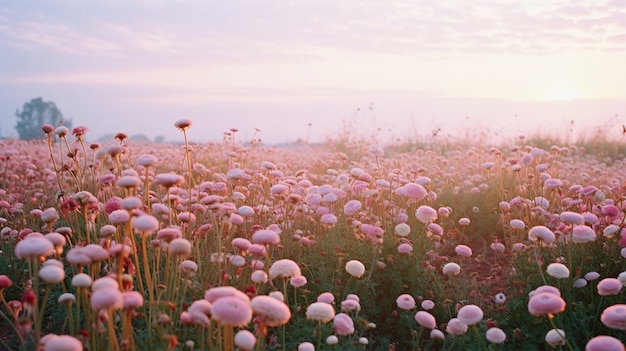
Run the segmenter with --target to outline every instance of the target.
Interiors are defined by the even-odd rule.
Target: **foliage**
[[[72,128],[72,120],[63,119],[63,115],[54,102],[50,101],[45,101],[40,96],[24,104],[21,111],[17,110],[15,114],[17,121],[15,128],[21,140],[43,139],[45,136],[41,129],[42,125],[49,124],[55,127],[65,125],[70,131]]]

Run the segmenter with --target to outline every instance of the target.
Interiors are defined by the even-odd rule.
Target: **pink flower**
[[[365,223],[360,226],[360,230],[373,242],[376,243],[382,242],[382,238],[384,234],[384,230],[380,227]]]
[[[528,309],[530,314],[538,316],[541,315],[554,314],[562,312],[565,310],[566,304],[564,300],[559,296],[551,293],[542,292],[532,295],[528,303]]]
[[[502,329],[495,327],[488,329],[486,333],[486,339],[490,342],[495,344],[499,344],[503,343],[506,339],[506,335],[504,331]]]
[[[348,315],[344,313],[340,313],[335,315],[333,319],[333,326],[335,334],[342,336],[352,335],[355,331],[353,322],[352,318]]]
[[[436,327],[436,320],[434,316],[428,312],[424,311],[419,311],[415,314],[414,318],[417,323],[421,326],[425,328],[431,329],[435,329]]]
[[[402,254],[407,254],[412,252],[413,251],[413,247],[409,244],[407,243],[403,243],[398,246],[397,251]]]
[[[431,207],[429,206],[423,205],[419,207],[418,208],[415,213],[415,217],[421,222],[427,224],[433,222],[437,219],[437,211]]]
[[[472,255],[472,249],[469,247],[465,245],[458,245],[455,247],[455,251],[459,256],[464,257],[471,257]]]
[[[614,278],[605,278],[600,281],[597,286],[598,294],[602,296],[611,295],[616,295],[620,292],[623,287],[622,283],[618,279]]]
[[[250,306],[250,302],[235,296],[226,296],[218,298],[212,305],[211,310],[211,318],[218,321],[223,325],[228,325],[236,327],[242,327],[246,325],[251,321],[253,312]]]
[[[474,305],[465,305],[459,310],[457,314],[457,318],[469,326],[477,323],[481,321],[483,317],[483,311],[478,306]]]
[[[553,242],[555,239],[555,234],[548,228],[544,226],[535,226],[529,230],[528,234],[528,238],[532,241],[540,241],[548,244]]]
[[[415,308],[416,304],[414,299],[411,295],[407,294],[403,294],[399,296],[398,296],[396,300],[396,303],[399,309],[408,310]]]
[[[626,304],[616,304],[606,308],[603,312],[600,319],[603,324],[610,328],[615,329],[622,330],[626,330]]]
[[[330,304],[331,304],[334,302],[335,298],[333,294],[329,292],[323,292],[325,293],[321,293],[317,298],[317,302],[324,302]]]
[[[618,339],[611,336],[601,335],[595,337],[588,341],[585,347],[585,351],[622,351],[626,350],[626,348],[622,342]]]
[[[349,215],[351,215],[357,212],[362,208],[362,204],[360,201],[356,200],[349,200],[344,206],[344,214]]]

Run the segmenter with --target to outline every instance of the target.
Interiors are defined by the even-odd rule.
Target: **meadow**
[[[300,144],[291,148],[265,146],[255,134],[250,140],[240,140],[237,128],[226,132],[221,142],[188,143],[193,122],[182,118],[171,125],[184,135],[185,144],[135,143],[120,131],[110,143],[87,143],[88,127],[42,126],[42,141],[0,140],[0,350],[12,350],[562,350],[625,350],[626,330],[626,182],[625,143],[599,138],[562,144],[548,138],[517,137],[502,146],[461,140],[396,142],[382,146],[348,132],[322,145]]]

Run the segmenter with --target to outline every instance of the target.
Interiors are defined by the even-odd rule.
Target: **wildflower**
[[[437,219],[437,211],[431,207],[426,205],[423,205],[418,207],[415,213],[415,217],[421,222],[425,224],[427,224],[433,222]]]
[[[430,338],[433,340],[444,340],[445,338],[444,333],[437,329],[433,329],[430,333]]]
[[[490,342],[494,344],[499,344],[504,343],[505,339],[506,341],[506,336],[505,332],[501,329],[496,327],[492,327],[494,328],[489,328],[486,333],[486,339]]]
[[[362,204],[360,201],[356,200],[349,200],[344,206],[344,214],[349,215],[351,215],[357,212],[362,208]]]
[[[407,294],[403,294],[397,297],[396,301],[397,307],[404,310],[408,310],[412,309],[416,307],[416,304],[414,299],[411,295]]]
[[[548,244],[552,243],[555,239],[555,234],[548,228],[544,226],[535,226],[529,230],[528,234],[528,238],[532,241],[540,241]]]
[[[503,293],[497,293],[494,298],[496,304],[503,304],[505,303],[507,299],[505,294]]]
[[[234,338],[234,342],[236,346],[240,349],[244,351],[249,351],[253,350],[256,344],[257,340],[253,333],[247,330],[240,330],[235,334]]]
[[[622,342],[618,339],[614,337],[610,336],[603,335],[596,336],[588,341],[585,347],[585,351],[622,351],[626,350],[626,348]]]
[[[591,281],[596,280],[600,277],[600,274],[597,272],[593,271],[585,274],[584,277],[587,281]]]
[[[259,284],[262,283],[266,283],[268,280],[268,275],[262,270],[256,270],[251,273],[251,280],[255,283]]]
[[[183,131],[191,127],[193,123],[191,120],[187,119],[179,119],[174,123],[175,127]]]
[[[425,328],[431,329],[435,329],[436,327],[436,320],[434,316],[428,312],[424,311],[418,311],[414,316],[415,321],[421,326]]]
[[[65,272],[63,268],[56,265],[46,265],[39,270],[39,276],[44,282],[49,283],[58,283],[62,281],[65,277]]]
[[[413,247],[409,244],[407,243],[403,243],[398,246],[397,251],[402,254],[407,254],[412,252],[413,251]]]
[[[288,259],[280,259],[282,260],[275,261],[270,267],[269,271],[269,275],[270,279],[281,278],[289,278],[295,276],[301,275],[300,269],[296,262]]]
[[[442,272],[447,275],[457,275],[459,274],[461,269],[459,265],[453,262],[452,262],[445,264],[443,267]]]
[[[52,243],[48,240],[40,233],[29,233],[23,240],[19,241],[15,247],[14,251],[16,256],[20,259],[25,258],[38,258],[53,255],[56,251]]]
[[[330,304],[323,302],[314,302],[307,307],[306,314],[306,318],[311,320],[320,321],[323,323],[325,323],[333,319],[335,315],[335,312],[333,308]]]
[[[223,325],[229,325],[235,327],[242,327],[248,324],[251,320],[253,311],[250,305],[250,301],[234,296],[223,296],[214,301],[211,308],[211,318],[218,321]]]
[[[460,218],[458,222],[460,226],[466,226],[470,224],[470,219],[468,218]]]
[[[446,330],[449,334],[454,335],[461,335],[466,333],[468,329],[468,326],[459,319],[457,318],[454,318],[450,319],[447,325]]]
[[[344,313],[339,313],[334,316],[333,321],[333,326],[335,334],[342,336],[346,336],[351,335],[355,332],[354,324],[352,318],[348,315]]]
[[[529,312],[533,315],[540,316],[538,315],[556,314],[564,311],[566,306],[565,302],[560,296],[550,293],[543,292],[532,295],[528,303],[528,308]]]
[[[359,343],[363,345],[367,345],[369,344],[369,340],[365,337],[360,337],[359,339]]]
[[[588,282],[586,279],[582,279],[582,278],[574,281],[573,286],[577,288],[581,288],[587,286]]]
[[[477,323],[481,321],[483,317],[483,311],[478,306],[474,305],[465,305],[458,311],[457,318],[469,326]]]
[[[298,345],[298,351],[315,351],[315,347],[312,343],[308,342],[303,342]]]
[[[394,231],[398,236],[405,237],[409,235],[411,231],[411,229],[409,225],[405,223],[400,223],[395,226]]]
[[[122,294],[117,287],[111,287],[104,287],[93,291],[91,298],[91,303],[92,309],[98,311],[104,309],[121,309],[123,306],[123,298]]]
[[[525,224],[522,220],[518,219],[514,219],[512,220],[511,220],[509,224],[510,224],[511,228],[516,229],[520,229],[518,230],[524,229],[526,225]]]
[[[595,241],[597,235],[593,229],[585,225],[575,225],[573,229],[572,236],[572,241],[575,243],[585,243]]]
[[[254,313],[266,326],[275,327],[283,325],[287,323],[291,317],[291,313],[289,307],[283,302],[274,298],[264,295],[258,295],[251,299],[250,305]]]
[[[351,260],[346,263],[345,268],[346,272],[348,273],[352,276],[356,278],[360,278],[365,272],[365,267],[360,261],[356,260]]]
[[[555,278],[560,279],[568,278],[570,274],[569,269],[564,265],[560,263],[551,263],[547,268],[546,272],[551,276]]]
[[[425,310],[430,310],[434,308],[435,307],[435,303],[431,300],[424,300],[423,302],[422,300],[421,307]]]
[[[623,287],[621,281],[615,278],[605,278],[600,281],[597,286],[598,294],[602,296],[611,295],[616,295],[620,292]]]
[[[69,335],[60,335],[48,334],[50,335],[45,342],[43,351],[83,351],[83,345],[81,341]]]
[[[545,339],[546,343],[547,343],[554,348],[558,346],[561,346],[566,344],[565,336],[565,332],[561,329],[552,329],[546,334]]]
[[[615,329],[622,330],[626,330],[626,304],[615,304],[604,309],[603,313],[601,315],[600,319],[603,324],[610,328]]]
[[[471,257],[472,255],[472,249],[469,247],[465,245],[458,245],[455,247],[455,251],[459,256],[464,257]]]
[[[326,339],[326,343],[329,345],[334,345],[338,344],[339,341],[337,336],[335,335],[329,335]]]
[[[187,239],[181,238],[176,238],[171,241],[168,246],[168,252],[173,255],[182,257],[187,256],[191,253],[191,248],[192,250],[191,244]]]
[[[564,222],[564,223],[581,225],[584,223],[584,219],[582,215],[579,213],[568,211],[563,211],[559,216],[560,220]]]

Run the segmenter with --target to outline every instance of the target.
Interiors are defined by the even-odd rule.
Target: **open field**
[[[85,143],[86,129],[43,126],[45,139],[38,141],[0,140],[0,350],[145,350],[624,350],[626,335],[626,235],[625,221],[626,167],[623,142],[594,139],[583,144],[556,145],[546,139],[518,138],[503,146],[449,141],[442,143],[408,143],[378,146],[363,138],[343,137],[315,147],[304,143],[293,148],[267,147],[255,139],[240,141],[235,128],[218,143],[180,145],[130,142],[122,132],[107,144]],[[193,129],[191,121],[179,119],[174,126],[186,137]]]

